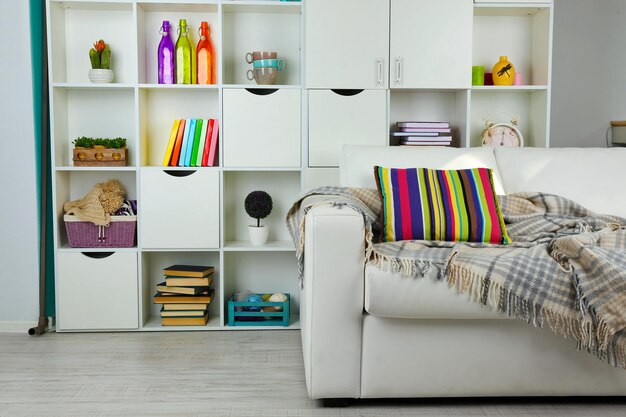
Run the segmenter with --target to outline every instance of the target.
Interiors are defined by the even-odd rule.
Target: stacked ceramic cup
[[[276,83],[278,72],[285,70],[285,60],[277,58],[277,52],[273,51],[254,51],[246,54],[245,58],[247,63],[252,64],[253,68],[247,71],[247,78],[250,80],[255,80],[258,85],[270,85]]]

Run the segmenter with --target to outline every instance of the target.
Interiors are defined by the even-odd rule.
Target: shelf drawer
[[[387,106],[387,93],[383,90],[311,90],[309,94],[309,167],[327,167],[338,166],[342,147],[347,144],[356,145],[386,145],[388,141]]]
[[[226,89],[223,93],[224,167],[300,167],[301,110],[301,90],[289,89]]]
[[[60,330],[138,329],[138,299],[137,252],[71,252],[73,253],[58,253],[57,300],[58,323]]]
[[[219,206],[220,202],[219,183],[219,172],[215,169],[200,169],[196,170],[146,170],[141,173],[140,222],[141,244],[143,248],[155,249],[168,248],[176,249],[217,248],[219,244]]]

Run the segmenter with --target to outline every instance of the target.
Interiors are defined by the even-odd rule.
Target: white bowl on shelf
[[[89,69],[88,76],[89,80],[93,83],[109,83],[113,81],[114,75],[113,71],[109,69]]]

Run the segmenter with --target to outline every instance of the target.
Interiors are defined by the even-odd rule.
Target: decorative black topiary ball
[[[260,227],[260,219],[265,218],[271,213],[273,206],[272,200],[271,196],[267,193],[263,191],[254,191],[249,193],[244,202],[245,209],[248,215],[253,218],[257,219],[257,227]]]

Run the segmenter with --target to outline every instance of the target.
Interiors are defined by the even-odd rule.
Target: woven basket
[[[64,221],[70,247],[84,248],[97,247],[132,247],[136,246],[136,230],[137,216],[111,216],[111,223],[107,226],[99,226],[87,221],[81,221],[73,215],[64,215]]]

